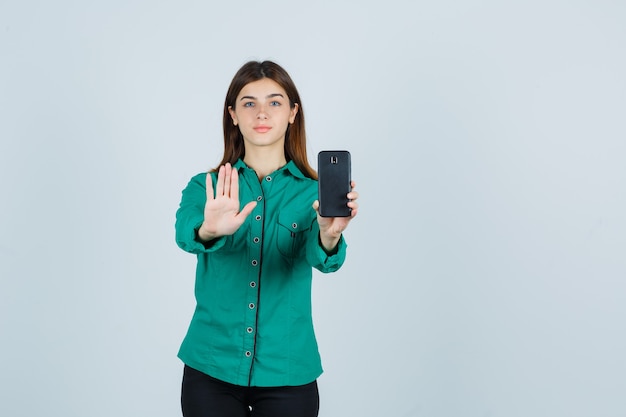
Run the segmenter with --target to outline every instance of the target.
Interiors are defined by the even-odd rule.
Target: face
[[[292,109],[290,105],[289,98],[283,88],[276,82],[268,78],[263,79],[247,84],[238,94],[234,108],[229,106],[229,111],[234,124],[239,127],[243,137],[245,146],[257,146],[261,147],[274,146],[283,150],[286,130],[289,124],[294,122],[298,109],[297,103]]]

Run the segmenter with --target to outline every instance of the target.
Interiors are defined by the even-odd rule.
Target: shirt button
[[[259,237],[254,237],[253,242],[255,243],[259,243],[260,240]]]
[[[251,333],[253,332],[253,328],[251,327],[249,327],[246,329],[247,333]]]
[[[252,288],[256,287],[256,282],[252,281],[251,283],[250,281],[250,285]]]
[[[252,260],[251,264],[254,266],[257,266],[258,262],[257,260]]]
[[[249,306],[250,309],[254,309],[255,308],[255,304],[254,303],[250,303]]]
[[[272,178],[271,176],[267,176],[266,175],[265,180],[269,182],[270,180],[271,182]]]
[[[257,199],[257,201],[261,201],[263,197],[262,196],[258,196]]]
[[[292,227],[293,229],[297,229],[298,226],[297,223],[293,222],[295,223],[292,223]]]
[[[252,353],[250,351],[246,351],[245,354],[246,357],[251,357]]]
[[[256,215],[255,218],[257,221],[261,220],[261,216],[260,215]]]

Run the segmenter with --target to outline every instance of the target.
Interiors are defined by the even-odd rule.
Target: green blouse
[[[342,237],[334,253],[329,254],[321,247],[316,213],[311,206],[317,195],[317,181],[304,176],[292,161],[260,181],[255,172],[240,160],[234,166],[239,172],[240,206],[254,200],[259,203],[234,235],[219,237],[206,246],[197,239],[197,230],[202,223],[206,198],[205,173],[194,176],[182,193],[182,200],[176,214],[176,242],[184,250],[198,255],[195,287],[196,309],[178,355],[185,364],[222,381],[243,386],[295,386],[312,382],[323,372],[313,327],[311,304],[312,267],[324,273],[337,271],[345,260],[346,244]],[[217,173],[212,173],[214,189]]]

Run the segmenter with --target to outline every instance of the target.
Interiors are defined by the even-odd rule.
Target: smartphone
[[[319,212],[322,217],[348,217],[351,213],[351,209],[347,206],[348,200],[347,195],[351,190],[351,157],[349,151],[335,151],[326,150],[318,152],[318,190]]]

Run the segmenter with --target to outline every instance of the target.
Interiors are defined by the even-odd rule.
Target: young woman
[[[188,417],[266,416],[312,417],[318,415],[319,399],[316,380],[323,371],[313,328],[311,309],[312,267],[324,273],[337,271],[345,260],[346,248],[342,233],[357,213],[357,192],[353,189],[348,195],[351,217],[320,218],[318,211],[316,171],[308,164],[302,103],[294,83],[283,68],[270,61],[246,63],[235,75],[226,94],[223,123],[225,152],[219,167],[209,173],[195,175],[184,190],[176,218],[176,242],[182,249],[197,255],[197,266],[195,291],[197,306],[179,353],[184,365],[181,399],[183,414]]]

